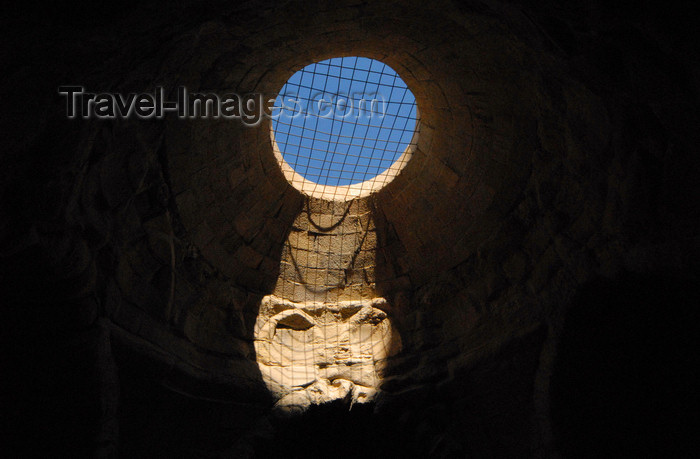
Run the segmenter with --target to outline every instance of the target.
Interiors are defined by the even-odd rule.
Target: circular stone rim
[[[276,142],[274,124],[270,122],[270,137],[273,151],[275,158],[287,181],[297,190],[310,197],[327,200],[345,202],[353,199],[365,197],[380,190],[396,178],[409,162],[418,146],[418,136],[420,124],[420,112],[415,94],[397,71],[389,67],[400,77],[416,100],[416,111],[414,132],[408,145],[402,154],[383,172],[370,179],[356,184],[335,186],[318,184],[307,179],[293,168],[285,159]],[[377,59],[369,58],[380,62],[385,65],[389,66]],[[398,163],[401,167],[394,167]],[[316,62],[307,65],[311,65]]]

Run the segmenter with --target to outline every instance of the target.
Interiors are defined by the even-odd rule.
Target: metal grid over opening
[[[415,97],[395,71],[377,60],[361,57],[342,57],[329,59],[306,66],[291,77],[278,94],[272,115],[272,135],[275,152],[288,181],[307,195],[333,200],[346,200],[366,195],[379,189],[394,178],[410,158],[415,145],[418,120]]]

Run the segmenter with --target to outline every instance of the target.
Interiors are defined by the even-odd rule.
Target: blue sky
[[[284,158],[293,168],[308,180],[323,185],[337,186],[359,183],[383,172],[400,156],[411,141],[415,127],[416,108],[414,96],[393,69],[376,60],[360,57],[344,57],[331,59],[312,64],[294,74],[280,91],[273,113],[273,127],[276,140]]]

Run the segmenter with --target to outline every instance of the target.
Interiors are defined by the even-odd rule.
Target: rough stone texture
[[[388,359],[400,351],[401,341],[382,308],[387,304],[383,298],[361,301],[344,301],[328,303],[296,303],[271,295],[263,298],[255,329],[255,340],[256,356],[264,381],[277,401],[276,408],[287,413],[306,410],[310,405],[324,403],[339,399],[350,401],[350,408],[356,403],[365,403],[374,400]]]
[[[654,279],[668,279],[680,298],[690,298],[700,279],[698,113],[698,42],[689,9],[648,3],[492,1],[273,3],[259,2],[153,2],[31,8],[3,18],[2,36],[3,166],[0,175],[0,296],[3,347],[11,350],[2,409],[14,428],[2,431],[7,449],[35,455],[270,457],[305,455],[309,444],[291,441],[315,432],[319,451],[351,456],[370,447],[383,457],[551,457],[591,438],[600,455],[620,453],[620,435],[598,442],[594,421],[577,430],[564,420],[579,417],[584,408],[562,395],[585,389],[570,372],[584,348],[566,341],[582,329],[585,342],[606,318],[568,313],[594,309],[597,299],[581,300],[582,293],[602,282],[624,299]],[[374,274],[356,298],[386,298],[385,312],[402,340],[402,352],[387,360],[379,398],[348,413],[345,403],[317,405],[299,418],[279,419],[270,414],[274,403],[256,361],[255,326],[262,299],[270,293],[301,303],[296,293],[280,294],[293,253],[324,239],[307,257],[340,280],[349,228],[336,255],[318,260],[334,244],[303,225],[305,208],[323,204],[306,200],[287,183],[274,160],[267,122],[256,128],[215,120],[68,120],[57,86],[78,83],[93,91],[150,92],[157,85],[221,92],[276,92],[297,69],[323,58],[357,54],[376,58],[395,68],[416,96],[422,119],[416,154],[388,187],[360,202],[347,221],[372,221],[376,236],[358,260]],[[632,366],[597,365],[615,344],[613,326],[588,368],[602,368],[595,381],[615,380],[622,371],[626,386],[606,385],[593,394],[643,394],[626,400],[653,400],[634,433],[644,435],[658,427],[654,452],[685,444],[683,400],[692,400],[690,376],[680,369],[697,367],[686,355],[696,332],[671,324],[650,335],[663,356],[683,356],[680,362],[639,360]],[[685,324],[698,323],[691,307],[674,295],[635,296],[643,306],[626,315],[638,325],[681,316]],[[619,426],[640,414],[601,398],[595,412]],[[311,207],[313,221],[331,225],[341,213]],[[648,281],[621,282],[630,271]],[[621,302],[605,303],[615,318]],[[647,374],[664,374],[651,386]]]
[[[278,297],[296,302],[323,302],[327,303],[376,298],[375,266],[378,251],[377,230],[370,207],[366,199],[355,200],[346,203],[309,199],[304,208],[296,217],[284,245],[279,262],[279,275],[273,292]]]

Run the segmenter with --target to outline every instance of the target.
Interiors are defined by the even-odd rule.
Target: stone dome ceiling
[[[629,421],[633,403],[653,397],[653,389],[628,377],[633,372],[652,373],[656,365],[684,380],[686,361],[656,359],[643,344],[648,329],[666,354],[687,341],[698,276],[698,129],[698,65],[690,27],[677,12],[650,5],[627,8],[585,3],[537,5],[518,1],[348,2],[217,2],[206,7],[189,2],[41,9],[5,19],[7,75],[2,84],[3,99],[14,112],[0,121],[6,140],[0,189],[0,299],[8,314],[3,337],[16,352],[10,393],[21,393],[11,413],[20,435],[8,440],[20,450],[123,456],[270,457],[304,455],[311,446],[297,440],[315,428],[320,446],[350,456],[372,448],[380,458],[403,452],[420,457],[566,457],[590,430],[615,452],[628,440],[606,437],[595,428],[597,418],[613,424]],[[57,87],[75,83],[92,92],[145,93],[162,86],[170,97],[182,86],[192,93],[275,94],[295,72],[308,64],[339,56],[367,56],[395,69],[415,96],[421,115],[412,160],[385,188],[350,202],[334,202],[305,196],[289,184],[275,158],[268,118],[253,126],[225,119],[68,119]],[[392,330],[391,352],[360,356],[382,361],[371,377],[346,380],[376,386],[377,399],[358,407],[347,396],[315,405],[296,418],[274,414],[275,395],[258,362],[261,304],[295,339],[313,323],[325,332],[334,319],[353,330]],[[603,387],[575,382],[578,361],[593,381],[620,378],[640,390],[608,411]],[[603,365],[618,332],[632,319],[626,355],[643,348],[646,356],[627,366]],[[635,432],[653,431],[644,446],[664,437],[662,425],[673,413],[655,413],[629,427]],[[590,395],[597,417],[570,423],[583,409],[571,400],[575,393]],[[324,375],[357,355],[322,361]],[[590,354],[582,339],[599,336]]]

